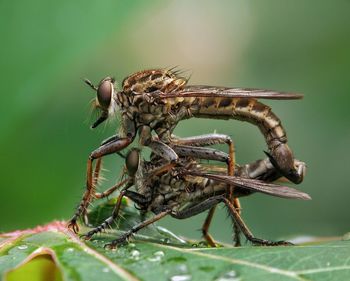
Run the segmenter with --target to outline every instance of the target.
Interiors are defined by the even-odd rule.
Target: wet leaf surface
[[[135,236],[130,243],[111,250],[104,249],[105,243],[112,240],[122,233],[122,231],[110,230],[89,241],[84,241],[65,228],[66,222],[54,222],[45,226],[23,231],[18,231],[1,235],[0,244],[0,275],[3,280],[15,281],[28,280],[130,280],[169,280],[173,281],[204,280],[236,281],[241,280],[350,280],[350,241],[339,241],[321,242],[305,245],[282,247],[254,247],[250,246],[235,248],[230,247],[208,248],[191,243],[180,238],[164,229],[153,226],[143,233]],[[128,219],[128,223],[123,222],[118,225],[122,230],[130,227],[130,222],[135,223],[140,219],[132,208],[124,210],[123,216]],[[100,211],[91,213],[91,221],[98,222]]]

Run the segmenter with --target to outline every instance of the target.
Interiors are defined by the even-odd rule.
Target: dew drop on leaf
[[[164,255],[165,255],[163,251],[158,251],[153,254],[156,256],[164,257]]]
[[[64,251],[67,253],[71,253],[74,252],[74,248],[68,248]]]
[[[24,250],[28,248],[28,246],[26,245],[19,245],[17,248],[20,250]]]
[[[161,261],[161,260],[164,256],[165,255],[163,251],[158,251],[154,253],[153,256],[148,258],[148,260],[152,262],[156,262]]]
[[[236,271],[232,270],[230,271],[229,271],[220,276],[216,281],[239,281],[240,279],[237,274]]]
[[[181,264],[177,266],[177,270],[182,273],[187,273],[188,271],[187,265],[185,264]]]
[[[192,276],[190,275],[175,275],[171,277],[170,280],[173,281],[188,281],[192,279]]]
[[[130,254],[131,258],[135,260],[138,260],[140,257],[140,252],[137,250],[132,250]]]

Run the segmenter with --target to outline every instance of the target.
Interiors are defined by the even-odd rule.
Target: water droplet
[[[294,244],[300,244],[313,242],[318,240],[317,239],[315,236],[311,236],[306,235],[302,236],[298,236],[288,240],[289,241]]]
[[[161,261],[161,260],[164,256],[165,255],[163,251],[158,251],[154,253],[153,256],[148,258],[149,261],[156,262]]]
[[[28,246],[26,245],[19,245],[17,248],[20,250],[24,250],[28,248]]]
[[[110,272],[110,269],[106,267],[105,266],[102,270],[102,272],[106,273]]]
[[[232,271],[229,271],[220,276],[216,281],[239,281],[240,279],[237,274],[234,270],[230,270]]]
[[[74,248],[67,248],[65,251],[65,252],[70,253],[74,252]]]
[[[137,250],[132,250],[130,254],[131,258],[135,260],[138,260],[140,257],[140,252]]]
[[[159,226],[157,226],[158,231],[163,235],[169,237],[166,237],[167,241],[163,239],[164,243],[170,243],[171,241],[171,239],[173,239],[178,242],[185,245],[186,241],[173,233],[167,229],[163,227]]]
[[[330,266],[330,262],[327,262],[326,265],[328,268]]]
[[[169,280],[174,281],[188,281],[192,279],[192,276],[190,275],[175,275],[169,278],[171,279]]]
[[[180,264],[179,264],[174,267],[172,267],[170,280],[173,281],[185,281],[193,279],[191,278],[193,277],[189,274],[187,265],[184,263]]]
[[[179,271],[177,272],[183,273],[187,273],[188,271],[187,265],[185,264],[181,264],[179,265],[175,268]]]
[[[165,255],[163,251],[158,251],[153,254],[156,256],[164,257],[164,255]]]

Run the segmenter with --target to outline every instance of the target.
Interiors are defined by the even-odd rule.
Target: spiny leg
[[[98,184],[100,178],[100,174],[102,167],[102,158],[98,158],[96,161],[95,170],[94,168],[93,177],[93,187],[95,188]],[[89,223],[88,224],[87,208],[85,208],[83,213],[82,214],[83,220],[85,225],[88,225]],[[93,202],[91,201],[97,197],[93,196],[90,201],[90,202],[87,203],[87,206]],[[82,206],[85,204],[86,204],[83,199],[83,201],[81,202]]]
[[[67,227],[77,233],[79,232],[79,227],[77,223],[77,220],[83,215],[85,218],[86,211],[88,206],[92,200],[92,194],[94,191],[94,186],[92,183],[91,185],[87,185],[87,187],[83,195],[83,197],[79,204],[77,209],[73,216],[68,223]],[[92,166],[88,165],[88,169],[87,173],[91,173],[92,175]],[[95,182],[95,179],[92,181]]]
[[[94,195],[94,197],[99,199],[107,197],[115,191],[119,189],[122,186],[126,184],[129,180],[130,179],[125,179],[121,181],[113,186],[102,192],[98,193],[96,192]]]
[[[228,154],[219,150],[211,148],[194,146],[186,145],[176,145],[178,144],[172,146],[177,154],[181,157],[192,157],[197,159],[201,159],[212,160],[228,163],[230,158]],[[206,218],[204,223],[202,226],[202,233],[204,238],[210,246],[215,247],[215,241],[209,233],[209,229],[215,210],[215,206],[209,210]],[[231,173],[235,170],[231,170],[229,165],[227,169],[226,168],[227,173]],[[204,143],[199,143],[202,145]]]
[[[95,192],[94,197],[94,198],[99,199],[101,199],[107,197],[122,186],[129,182],[131,180],[130,178],[126,178],[126,179],[120,181],[111,187],[106,190],[102,192]],[[126,174],[126,168],[124,167],[121,173],[120,178],[123,178]],[[96,165],[96,166],[94,174],[96,174],[97,164]],[[97,161],[101,160],[103,158],[98,158]],[[95,183],[96,185],[97,183],[97,179]]]
[[[176,213],[173,213],[172,216],[178,219],[183,219],[191,217],[207,210],[208,209],[210,209],[204,223],[202,227],[202,232],[204,237],[210,246],[215,247],[217,247],[216,246],[215,242],[211,236],[208,231],[212,218],[214,214],[215,210],[217,204],[223,201],[224,195],[217,195],[219,196],[214,196],[207,199],[199,203],[192,205],[187,208]]]
[[[221,162],[228,163],[229,159],[229,155],[226,153],[219,150],[213,148],[201,147],[185,145],[172,145],[172,147],[177,154],[181,157],[190,157],[198,159],[211,160],[219,161]]]
[[[246,239],[256,245],[275,246],[282,245],[284,246],[293,245],[292,243],[284,241],[271,241],[254,237],[254,236],[246,225],[238,212],[231,202],[226,198],[222,197],[222,202],[224,202],[231,214],[233,219],[237,222],[237,224],[244,235],[245,235]]]
[[[209,230],[210,224],[212,220],[213,216],[215,212],[216,206],[215,206],[210,209],[204,222],[202,226],[202,234],[204,238],[211,247],[216,247],[216,244],[213,238],[209,233]]]
[[[234,147],[232,139],[228,135],[220,134],[212,133],[214,134],[209,134],[189,137],[187,138],[181,138],[175,137],[171,139],[172,143],[177,145],[200,146],[207,146],[217,144],[224,144],[226,143],[229,147],[229,155],[228,164],[229,176],[234,170],[235,161],[234,154]]]
[[[117,201],[112,212],[111,216],[109,217],[102,223],[98,226],[92,229],[92,230],[82,236],[87,240],[88,240],[95,234],[100,232],[105,229],[113,223],[118,216],[120,209],[123,197],[124,197],[127,191],[127,189],[131,187],[132,185],[131,181],[120,193],[118,196]]]
[[[232,202],[223,195],[217,195],[219,196],[214,196],[207,199],[199,203],[194,204],[183,210],[177,212],[173,212],[171,215],[178,219],[185,219],[196,215],[200,213],[213,207],[219,203],[222,202],[227,206],[229,210],[233,220],[237,221],[237,224],[242,232],[248,240],[252,242],[253,244],[270,246],[283,245],[292,245],[291,243],[283,241],[277,241],[277,242],[261,239],[254,237],[233,205]]]
[[[223,195],[216,195],[198,203],[195,203],[179,211],[175,211],[171,213],[171,216],[177,219],[186,219],[201,213],[209,209],[210,209],[219,203],[222,202]]]
[[[189,156],[202,159],[214,160],[226,162],[228,166],[227,169],[227,174],[230,176],[234,176],[235,160],[235,155],[234,144],[232,140],[229,136],[221,134],[209,134],[207,135],[202,135],[193,137],[185,138],[175,138],[174,141],[177,145],[173,145],[174,150],[181,156]],[[212,245],[213,239],[208,233],[209,226],[215,210],[215,209],[209,211],[208,215],[201,230],[206,232],[205,236],[208,242],[208,243]],[[227,192],[227,197],[231,199],[234,205],[239,213],[241,212],[241,206],[238,198],[234,198],[234,186],[229,184]],[[220,151],[214,149],[199,147],[197,146],[204,146],[216,144],[222,144],[224,143],[228,144],[229,148],[229,153],[228,155]],[[236,246],[240,246],[239,228],[234,222],[234,231],[235,235],[234,239],[236,242]]]
[[[135,233],[145,227],[161,219],[170,213],[171,213],[171,210],[166,210],[159,213],[153,217],[142,222],[138,224],[133,227],[128,231],[123,234],[118,238],[109,243],[104,246],[110,248],[114,248],[118,245],[124,243]]]
[[[241,234],[240,228],[235,219],[233,222],[233,236],[234,246],[237,247],[241,246],[240,234]],[[239,200],[236,198],[234,198],[233,203],[233,205],[238,214],[241,215],[241,208]],[[238,200],[235,200],[236,199]]]
[[[132,137],[121,138],[111,141],[106,144],[101,146],[91,153],[88,159],[87,166],[87,173],[86,177],[87,179],[86,186],[86,190],[84,193],[83,198],[77,210],[72,218],[68,224],[68,228],[72,229],[75,233],[79,233],[79,228],[77,222],[79,217],[86,212],[88,205],[92,199],[95,192],[95,185],[94,183],[95,179],[93,176],[93,161],[102,157],[106,155],[114,153],[128,146],[133,140],[135,136],[130,136]]]
[[[99,180],[101,170],[102,166],[102,158],[100,158],[96,160],[96,163],[93,176],[93,181],[94,185],[97,185]]]

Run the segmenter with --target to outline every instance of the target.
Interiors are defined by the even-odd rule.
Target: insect
[[[202,118],[225,119],[235,119],[249,122],[259,127],[264,136],[269,149],[267,153],[271,162],[278,172],[294,183],[300,183],[303,179],[305,167],[295,160],[292,152],[288,145],[285,131],[279,118],[273,113],[269,107],[257,101],[257,98],[274,99],[301,99],[301,95],[266,90],[204,86],[187,86],[187,79],[181,76],[175,71],[167,69],[156,69],[137,72],[124,79],[121,92],[115,89],[113,78],[109,77],[103,79],[97,87],[88,80],[84,81],[98,93],[95,102],[95,107],[101,110],[101,115],[91,127],[94,128],[115,114],[119,114],[121,121],[121,132],[102,142],[101,146],[90,154],[87,165],[87,178],[84,204],[79,206],[76,214],[71,220],[69,225],[74,231],[78,231],[76,222],[79,216],[84,214],[94,191],[93,180],[93,161],[106,155],[118,152],[130,145],[138,133],[140,140],[140,144],[151,148],[154,153],[166,159],[168,163],[166,169],[175,165],[180,156],[191,156],[198,158],[198,151],[193,152],[187,147],[202,146],[223,143],[229,145],[228,174],[232,176],[234,172],[234,150],[232,140],[223,135],[214,134],[185,138],[175,137],[172,133],[179,121],[193,117]],[[154,131],[157,137],[151,136]],[[213,156],[209,154],[208,159]],[[202,155],[204,159],[208,156]]]
[[[120,193],[115,207],[111,216],[100,225],[83,236],[88,240],[95,234],[109,226],[117,219],[123,197],[126,196],[136,203],[142,212],[153,212],[155,216],[133,227],[119,238],[107,245],[113,247],[124,242],[142,228],[168,215],[178,219],[184,219],[196,215],[209,209],[220,203],[224,204],[246,238],[254,244],[263,245],[287,245],[291,243],[283,241],[274,242],[254,237],[231,202],[226,196],[227,183],[236,185],[235,196],[247,196],[255,192],[259,192],[278,197],[300,199],[306,200],[311,199],[307,194],[289,187],[269,183],[248,177],[253,175],[257,178],[263,177],[267,180],[274,179],[275,168],[269,163],[269,159],[259,160],[254,163],[236,168],[236,176],[227,176],[225,169],[213,165],[203,166],[196,160],[188,158],[183,158],[168,172],[157,173],[164,163],[164,159],[154,154],[150,162],[141,161],[139,149],[131,149],[126,157],[126,168],[129,178],[123,182],[125,186]],[[204,237],[211,246],[216,245],[208,232],[210,221],[207,217],[202,229]],[[97,193],[96,197],[101,198],[109,195],[122,185],[120,183],[102,193]],[[130,191],[131,186],[136,191]]]

